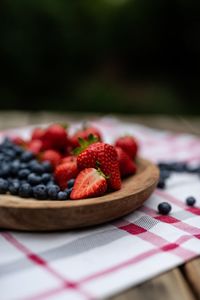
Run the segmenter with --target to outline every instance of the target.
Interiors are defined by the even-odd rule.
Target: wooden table
[[[144,283],[134,287],[115,296],[110,298],[110,300],[130,300],[134,299],[141,300],[151,300],[156,299],[169,300],[187,300],[200,299],[200,258],[193,259],[195,260],[190,261],[184,265],[180,266]],[[18,112],[0,112],[0,130],[5,129],[18,127],[33,124],[49,123],[50,122],[58,121],[62,123],[74,120],[84,120],[93,119],[101,115],[87,114],[58,114],[43,112],[38,113]],[[118,116],[120,119],[135,122],[156,128],[167,129],[179,132],[188,132],[196,135],[200,135],[200,118],[194,118],[191,119],[180,116],[171,117],[163,116]]]

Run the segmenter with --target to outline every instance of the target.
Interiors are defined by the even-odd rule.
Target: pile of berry
[[[74,135],[69,135],[68,130],[63,126],[59,124],[54,124],[46,128],[36,128],[32,132],[29,140],[24,140],[22,137],[16,136],[11,140],[6,138],[0,146],[0,194],[8,192],[13,195],[17,195],[24,198],[28,198],[32,197],[43,200],[65,200],[70,199],[74,200],[100,196],[107,192],[121,189],[121,180],[125,177],[132,175],[136,172],[136,167],[135,160],[138,148],[137,142],[132,136],[119,137],[113,146],[102,141],[102,136],[98,129],[90,126],[79,130]]]
[[[158,166],[160,170],[160,178],[157,187],[161,189],[165,189],[166,187],[166,183],[167,179],[169,179],[172,173],[184,173],[195,174],[200,175],[200,165],[194,167],[184,162],[169,162],[171,163],[163,162],[159,162]],[[161,214],[166,215],[170,212],[172,208],[170,204],[166,202],[163,202],[158,205],[158,212]],[[188,196],[185,201],[187,206],[194,206],[196,202],[196,199],[192,196]]]
[[[73,179],[67,183],[68,187],[66,190],[62,191],[58,185],[55,182],[51,163],[47,161],[41,162],[38,161],[33,153],[29,151],[27,151],[15,144],[10,140],[6,138],[0,146],[0,193],[4,194],[8,192],[13,195],[17,195],[24,198],[34,197],[34,198],[43,200],[50,199],[54,199],[65,200],[69,198],[74,181]]]
[[[168,163],[164,162],[160,162],[158,165],[158,166],[160,170],[160,178],[158,184],[158,188],[163,189],[166,187],[166,182],[172,173],[184,173],[195,174],[200,175],[200,165],[198,166],[191,166],[191,165],[184,162],[172,162]]]

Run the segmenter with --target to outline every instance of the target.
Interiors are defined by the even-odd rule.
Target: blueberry
[[[56,185],[55,181],[54,180],[50,180],[46,185],[47,185],[47,187],[54,185]]]
[[[158,212],[163,215],[166,215],[170,213],[168,212],[170,212],[172,208],[170,204],[166,202],[163,202],[159,204],[158,207]]]
[[[21,163],[20,164],[20,170],[24,169],[28,169],[28,164],[23,162]]]
[[[51,200],[56,200],[57,198],[58,193],[60,190],[60,188],[56,185],[52,185],[48,187],[48,195]]]
[[[5,155],[11,159],[14,159],[16,157],[16,153],[13,149],[10,149],[6,150],[6,151]]]
[[[8,190],[8,181],[2,178],[0,178],[0,194],[5,194]]]
[[[58,191],[57,198],[59,200],[67,200],[68,196],[66,192],[60,191],[59,193]]]
[[[190,196],[191,197],[186,198],[186,204],[189,206],[194,206],[195,202],[196,204],[196,199],[194,197]]]
[[[38,162],[34,162],[36,163],[32,163],[32,165],[30,167],[31,171],[35,173],[40,175],[44,173],[44,169],[42,165]]]
[[[19,179],[23,179],[27,178],[30,173],[31,172],[27,169],[23,169],[19,171],[18,175]]]
[[[74,186],[75,179],[70,179],[67,183],[67,187],[70,188]]]
[[[41,178],[43,183],[45,184],[51,180],[52,178],[52,177],[49,173],[45,173],[43,174],[42,174]]]
[[[42,180],[41,176],[37,175],[33,173],[32,173],[28,175],[28,179],[27,179],[30,184],[33,185],[39,185],[42,181]]]
[[[13,195],[17,195],[18,193],[20,184],[18,180],[18,182],[16,181],[12,181],[9,185],[9,189],[8,187],[9,192]]]
[[[166,170],[161,170],[160,173],[160,178],[161,180],[165,180],[169,178],[170,176],[170,171]]]
[[[160,179],[157,185],[157,187],[161,189],[165,189],[166,185],[164,180],[162,179]]]
[[[73,187],[69,188],[68,188],[63,191],[67,193],[67,196],[68,200],[72,191]]]
[[[7,178],[10,174],[11,170],[11,166],[7,163],[3,164],[2,164],[0,168],[0,177],[2,177]]]
[[[14,160],[11,164],[11,173],[12,175],[16,175],[19,171],[20,167],[20,161],[18,160]]]
[[[42,163],[42,167],[43,165],[44,172],[49,173],[53,172],[52,171],[52,166],[50,162],[49,161],[45,161],[43,162]]]
[[[41,184],[36,186],[33,188],[33,194],[36,199],[44,200],[48,199],[47,189],[45,185]]]
[[[21,161],[23,162],[27,162],[31,161],[34,157],[34,154],[30,151],[26,151],[23,153],[22,154],[20,158]]]
[[[24,151],[20,146],[16,145],[14,145],[14,148],[13,148],[17,156],[22,154]]]
[[[19,188],[19,196],[24,198],[28,198],[32,196],[32,189],[30,184],[28,183],[24,183],[20,185]]]

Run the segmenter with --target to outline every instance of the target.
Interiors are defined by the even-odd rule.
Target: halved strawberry
[[[106,180],[104,176],[101,171],[94,169],[96,168],[86,168],[80,172],[75,181],[70,197],[72,200],[83,199],[91,197],[98,197],[102,195],[106,192],[107,188],[107,184]]]
[[[87,168],[97,168],[99,167],[102,171],[108,178],[108,187],[112,190],[119,190],[121,187],[121,178],[119,168],[119,164],[116,150],[113,146],[105,143],[99,142],[90,145],[82,152],[78,155],[77,159],[77,163],[79,170],[81,170]]]
[[[78,171],[76,159],[73,159],[73,160],[66,162],[63,163],[57,166],[55,170],[54,175],[56,181],[60,187],[62,189],[63,189],[67,188],[67,184],[68,180],[76,178],[77,175],[79,171]]]
[[[42,161],[49,161],[53,167],[54,168],[59,164],[61,160],[61,156],[60,153],[54,150],[46,150],[46,151],[42,153],[41,158]]]
[[[70,139],[70,141],[72,148],[75,148],[80,146],[79,140],[80,138],[86,140],[88,140],[89,136],[92,135],[99,141],[103,140],[102,139],[100,131],[96,128],[91,126],[77,131]]]
[[[117,152],[119,164],[120,172],[122,178],[130,175],[135,174],[135,173],[137,169],[135,162],[130,158],[130,156],[119,147],[115,147],[115,148]]]
[[[133,159],[135,158],[138,150],[138,144],[136,140],[131,136],[125,136],[117,139],[115,143],[115,146],[119,147],[124,151]]]

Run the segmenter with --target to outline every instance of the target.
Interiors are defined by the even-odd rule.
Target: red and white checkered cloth
[[[51,299],[59,300],[64,299],[74,300],[97,299],[107,297],[151,278],[156,275],[180,264],[200,254],[200,180],[197,175],[180,174],[172,175],[167,184],[166,191],[156,190],[140,209],[118,221],[89,229],[83,230],[55,233],[25,233],[0,231],[0,298],[4,300],[24,299],[28,300]],[[140,143],[141,155],[154,161],[187,161],[193,164],[200,162],[200,139],[188,134],[176,134],[150,129],[139,125],[128,123],[122,123],[113,118],[103,118],[92,123],[100,128],[105,137],[106,141],[111,142],[120,135],[129,133],[134,135]],[[169,201],[172,206],[172,213],[168,216],[157,215],[157,204],[163,201]],[[197,205],[193,207],[185,206],[185,198],[191,195],[197,197]],[[25,136],[29,134],[30,128],[19,130]],[[15,130],[7,133],[16,134]],[[74,129],[79,125],[74,123]]]

